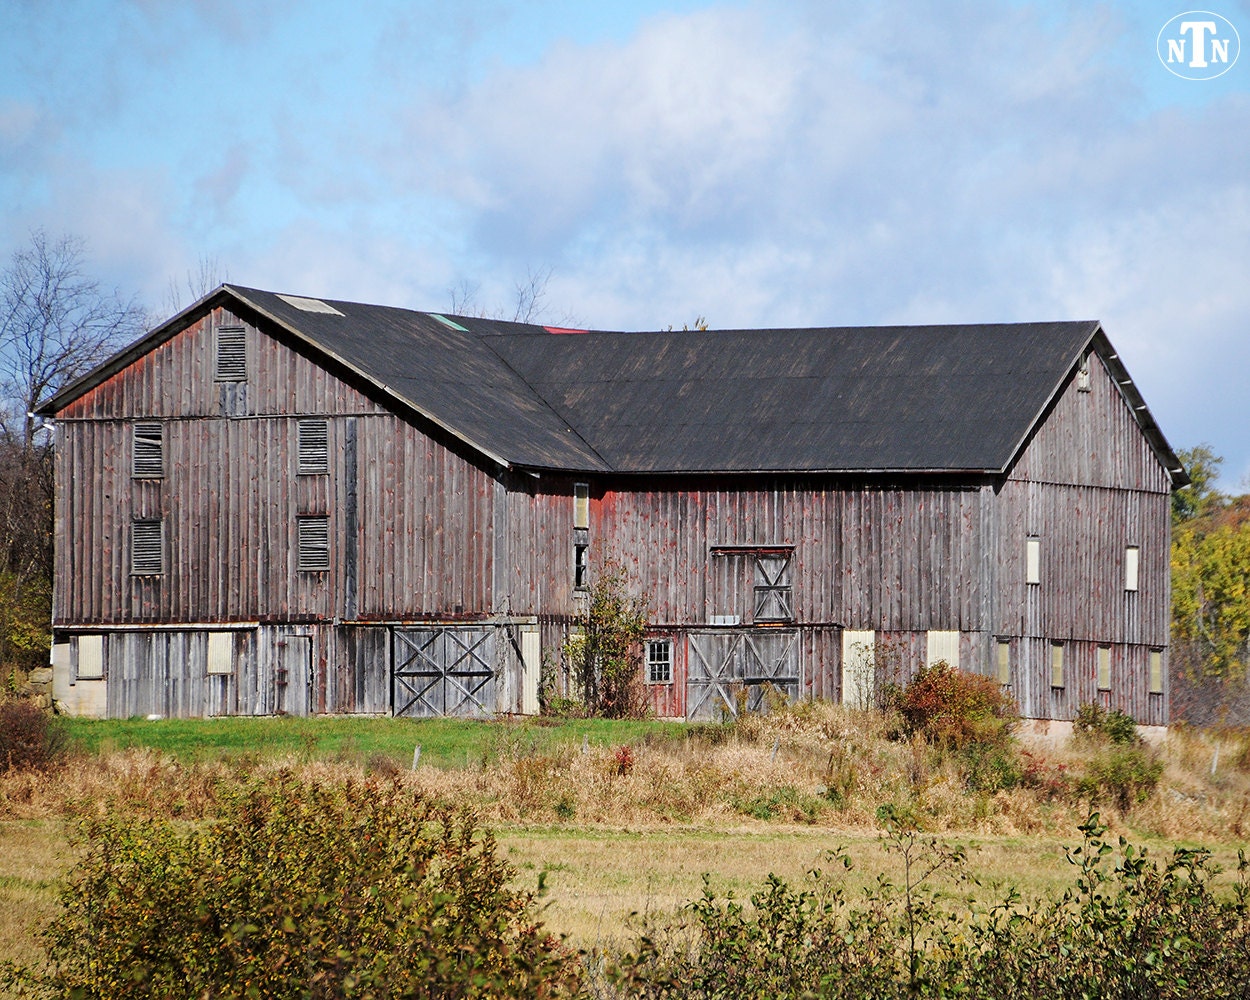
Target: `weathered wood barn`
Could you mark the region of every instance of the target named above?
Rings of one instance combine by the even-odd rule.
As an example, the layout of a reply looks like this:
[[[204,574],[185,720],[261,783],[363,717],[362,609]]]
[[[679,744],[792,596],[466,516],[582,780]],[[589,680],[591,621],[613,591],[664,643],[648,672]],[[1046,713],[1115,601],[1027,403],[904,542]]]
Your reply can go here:
[[[880,683],[939,659],[997,677],[1032,720],[1070,720],[1081,703],[1100,701],[1154,726],[1168,723],[1169,493],[1187,478],[1098,322],[641,333],[584,332],[222,287],[58,394],[41,410],[56,432],[55,696],[68,711],[116,717],[294,713],[535,713],[543,663],[555,661],[598,567],[617,559],[652,609],[643,669],[657,715],[712,718],[773,685],[791,695],[867,703]]]

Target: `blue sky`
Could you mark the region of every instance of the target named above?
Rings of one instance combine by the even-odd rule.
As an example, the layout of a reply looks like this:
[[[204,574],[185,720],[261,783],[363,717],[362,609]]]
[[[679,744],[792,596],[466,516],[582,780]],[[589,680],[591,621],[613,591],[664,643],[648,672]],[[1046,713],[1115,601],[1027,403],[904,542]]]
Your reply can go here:
[[[1226,458],[1224,487],[1250,489],[1250,55],[1215,81],[1180,80],[1155,57],[1157,34],[1185,3],[873,2],[331,2],[327,0],[4,0],[0,7],[0,256],[7,258],[36,228],[85,237],[95,272],[162,315],[191,300],[185,286],[206,259],[218,278],[278,291],[446,310],[454,290],[474,289],[477,307],[510,309],[518,282],[549,269],[545,320],[603,328],[656,329],[706,316],[714,327],[1101,319],[1174,447],[1208,442]],[[1212,7],[1250,39],[1250,3]]]

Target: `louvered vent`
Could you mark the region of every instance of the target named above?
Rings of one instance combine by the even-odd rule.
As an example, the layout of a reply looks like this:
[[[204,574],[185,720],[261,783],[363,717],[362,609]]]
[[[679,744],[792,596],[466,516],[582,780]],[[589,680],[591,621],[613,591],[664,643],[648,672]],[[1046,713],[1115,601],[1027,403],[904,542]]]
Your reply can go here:
[[[133,478],[161,478],[163,474],[163,426],[159,423],[139,423],[134,425],[133,442]]]
[[[146,519],[132,521],[132,573],[136,575],[149,575],[163,573],[163,538],[162,521],[158,519]]]
[[[303,571],[319,571],[328,570],[330,566],[329,553],[329,518],[325,516],[302,516],[297,519],[298,535],[298,570]]]
[[[246,361],[246,340],[244,327],[223,327],[217,329],[216,381],[243,381],[247,378]]]
[[[328,474],[328,422],[323,419],[300,419],[298,423],[298,474]]]

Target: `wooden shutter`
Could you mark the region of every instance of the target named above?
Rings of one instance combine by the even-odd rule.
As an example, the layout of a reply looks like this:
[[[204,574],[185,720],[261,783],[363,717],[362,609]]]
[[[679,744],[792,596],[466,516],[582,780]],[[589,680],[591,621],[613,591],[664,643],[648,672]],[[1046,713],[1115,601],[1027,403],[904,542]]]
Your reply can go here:
[[[157,519],[132,520],[132,575],[151,575],[163,573],[163,522]]]
[[[324,419],[300,419],[298,423],[298,474],[328,474],[328,422]]]
[[[246,357],[246,335],[243,327],[222,327],[217,329],[216,362],[215,377],[217,381],[243,381],[247,378]]]
[[[1128,546],[1125,550],[1125,591],[1136,592],[1139,588],[1140,549],[1136,546]]]
[[[214,631],[207,634],[207,675],[228,675],[233,673],[233,662],[234,634],[230,632]]]
[[[302,516],[297,519],[298,537],[298,569],[302,571],[323,571],[330,569],[329,548],[329,516]]]
[[[1100,691],[1111,689],[1111,647],[1102,646],[1097,648],[1097,686]]]
[[[145,422],[135,424],[133,430],[133,463],[132,474],[134,478],[161,478],[163,474],[163,428],[161,424]]]

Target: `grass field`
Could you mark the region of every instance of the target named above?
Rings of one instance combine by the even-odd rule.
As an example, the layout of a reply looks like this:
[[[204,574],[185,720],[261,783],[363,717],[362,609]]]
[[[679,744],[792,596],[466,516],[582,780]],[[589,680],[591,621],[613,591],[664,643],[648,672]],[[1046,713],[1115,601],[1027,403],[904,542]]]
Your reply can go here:
[[[340,761],[364,764],[380,756],[404,766],[410,766],[416,746],[421,746],[421,763],[438,768],[461,768],[518,748],[539,752],[558,744],[580,744],[585,740],[596,746],[682,737],[682,724],[650,721],[592,719],[503,721],[329,717],[229,718],[202,720],[99,720],[67,719],[64,724],[73,746],[90,755],[143,746],[172,756],[183,763],[238,758]]]
[[[705,872],[714,891],[748,898],[772,872],[796,884],[835,848],[845,848],[855,865],[845,877],[852,891],[884,874],[897,879],[897,859],[884,851],[874,816],[877,804],[907,799],[922,804],[927,827],[943,840],[969,846],[968,869],[981,884],[958,889],[993,902],[1012,884],[1029,897],[1058,893],[1073,882],[1063,845],[1075,845],[1090,803],[1038,787],[970,792],[953,761],[914,743],[887,740],[877,716],[827,707],[789,710],[727,726],[593,720],[476,721],[313,718],[66,722],[72,756],[50,773],[0,774],[0,960],[34,961],[40,954],[32,928],[55,912],[58,878],[75,860],[70,835],[78,817],[128,809],[153,818],[189,822],[211,815],[221,788],[289,768],[326,782],[357,779],[370,774],[411,784],[432,798],[473,808],[494,832],[501,853],[515,869],[517,886],[535,892],[544,923],[585,949],[628,940],[646,915],[669,917],[702,892]],[[1225,868],[1231,868],[1250,826],[1250,759],[1244,735],[1178,732],[1160,754],[1167,767],[1156,791],[1129,811],[1102,807],[1115,828],[1164,857],[1176,843],[1209,845]],[[1034,750],[1031,767],[1051,776],[1078,771],[1089,749]],[[420,745],[420,767],[412,769],[413,749]]]

